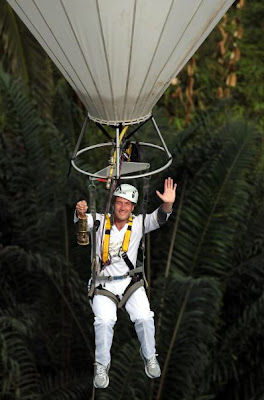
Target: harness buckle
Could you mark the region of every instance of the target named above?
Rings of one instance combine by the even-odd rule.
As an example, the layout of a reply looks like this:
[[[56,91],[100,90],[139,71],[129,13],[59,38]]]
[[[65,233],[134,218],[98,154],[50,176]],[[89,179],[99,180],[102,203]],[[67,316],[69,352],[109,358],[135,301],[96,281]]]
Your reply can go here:
[[[108,281],[112,281],[125,279],[125,278],[129,276],[129,273],[126,273],[126,274],[119,276],[110,276],[106,277]]]

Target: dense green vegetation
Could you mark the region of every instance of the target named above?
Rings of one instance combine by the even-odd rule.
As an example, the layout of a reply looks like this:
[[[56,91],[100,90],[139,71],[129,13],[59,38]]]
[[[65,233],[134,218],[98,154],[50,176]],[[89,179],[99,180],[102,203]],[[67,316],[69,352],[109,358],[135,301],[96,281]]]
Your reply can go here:
[[[153,382],[145,376],[134,329],[127,315],[121,310],[115,332],[109,388],[96,391],[95,399],[150,400],[264,400],[264,254],[263,110],[261,77],[264,65],[262,45],[264,6],[262,0],[254,0],[239,9],[234,6],[229,12],[225,28],[232,38],[239,25],[243,27],[243,34],[237,44],[242,54],[230,71],[229,62],[234,39],[226,45],[223,62],[219,63],[218,44],[221,39],[220,30],[215,30],[181,74],[179,82],[168,89],[156,107],[155,115],[174,158],[173,164],[167,172],[151,179],[149,211],[159,204],[154,189],[161,189],[164,177],[169,174],[178,182],[177,199],[172,217],[167,225],[147,237],[147,273],[150,285],[148,292],[155,315],[159,358],[163,370],[161,378]],[[0,344],[0,398],[4,400],[61,400],[92,399],[93,353],[93,317],[87,298],[86,286],[90,271],[90,247],[77,247],[72,218],[76,200],[88,197],[89,181],[74,170],[68,176],[69,162],[83,119],[84,111],[76,96],[4,0],[0,0],[0,43],[1,53],[0,86]],[[236,71],[236,86],[227,85],[227,75]],[[194,78],[191,108],[188,105],[190,78]],[[99,208],[105,194],[102,185],[98,191]],[[97,135],[91,125],[91,141]],[[220,85],[225,95],[219,96]],[[150,134],[146,125],[143,134]]]

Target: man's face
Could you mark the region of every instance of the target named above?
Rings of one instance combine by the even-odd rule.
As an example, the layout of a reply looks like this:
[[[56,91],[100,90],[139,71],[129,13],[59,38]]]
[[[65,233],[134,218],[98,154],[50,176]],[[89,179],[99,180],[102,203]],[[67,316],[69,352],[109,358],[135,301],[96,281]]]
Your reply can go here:
[[[134,209],[134,204],[128,200],[125,199],[121,197],[117,196],[115,200],[114,207],[115,220],[118,222],[125,221],[127,221],[131,213]]]

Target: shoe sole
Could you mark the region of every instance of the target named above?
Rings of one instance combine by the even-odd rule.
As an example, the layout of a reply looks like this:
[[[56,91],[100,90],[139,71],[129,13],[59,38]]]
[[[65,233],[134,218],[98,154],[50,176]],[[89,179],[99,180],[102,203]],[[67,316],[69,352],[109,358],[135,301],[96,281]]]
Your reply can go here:
[[[96,385],[95,381],[93,381],[94,387],[98,389],[105,389],[109,384],[109,378],[108,376],[106,384],[104,386],[100,386]]]
[[[108,387],[109,383],[109,377],[108,375],[110,367],[110,362],[107,367],[107,381],[105,385],[104,386],[100,386],[96,385],[95,380],[93,380],[93,384],[95,388],[100,389],[106,389],[104,388]]]
[[[140,355],[144,363],[145,368],[145,372],[148,377],[152,379],[158,378],[162,375],[160,373],[158,376],[154,376],[152,375],[148,372],[146,364],[144,355],[143,355],[141,347],[140,348]]]

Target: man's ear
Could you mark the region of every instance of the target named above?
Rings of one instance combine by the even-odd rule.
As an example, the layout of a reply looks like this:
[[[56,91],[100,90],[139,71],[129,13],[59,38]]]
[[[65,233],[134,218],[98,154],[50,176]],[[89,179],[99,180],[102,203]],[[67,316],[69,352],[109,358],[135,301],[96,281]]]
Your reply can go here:
[[[133,204],[132,211],[133,213],[135,206],[135,205]]]

